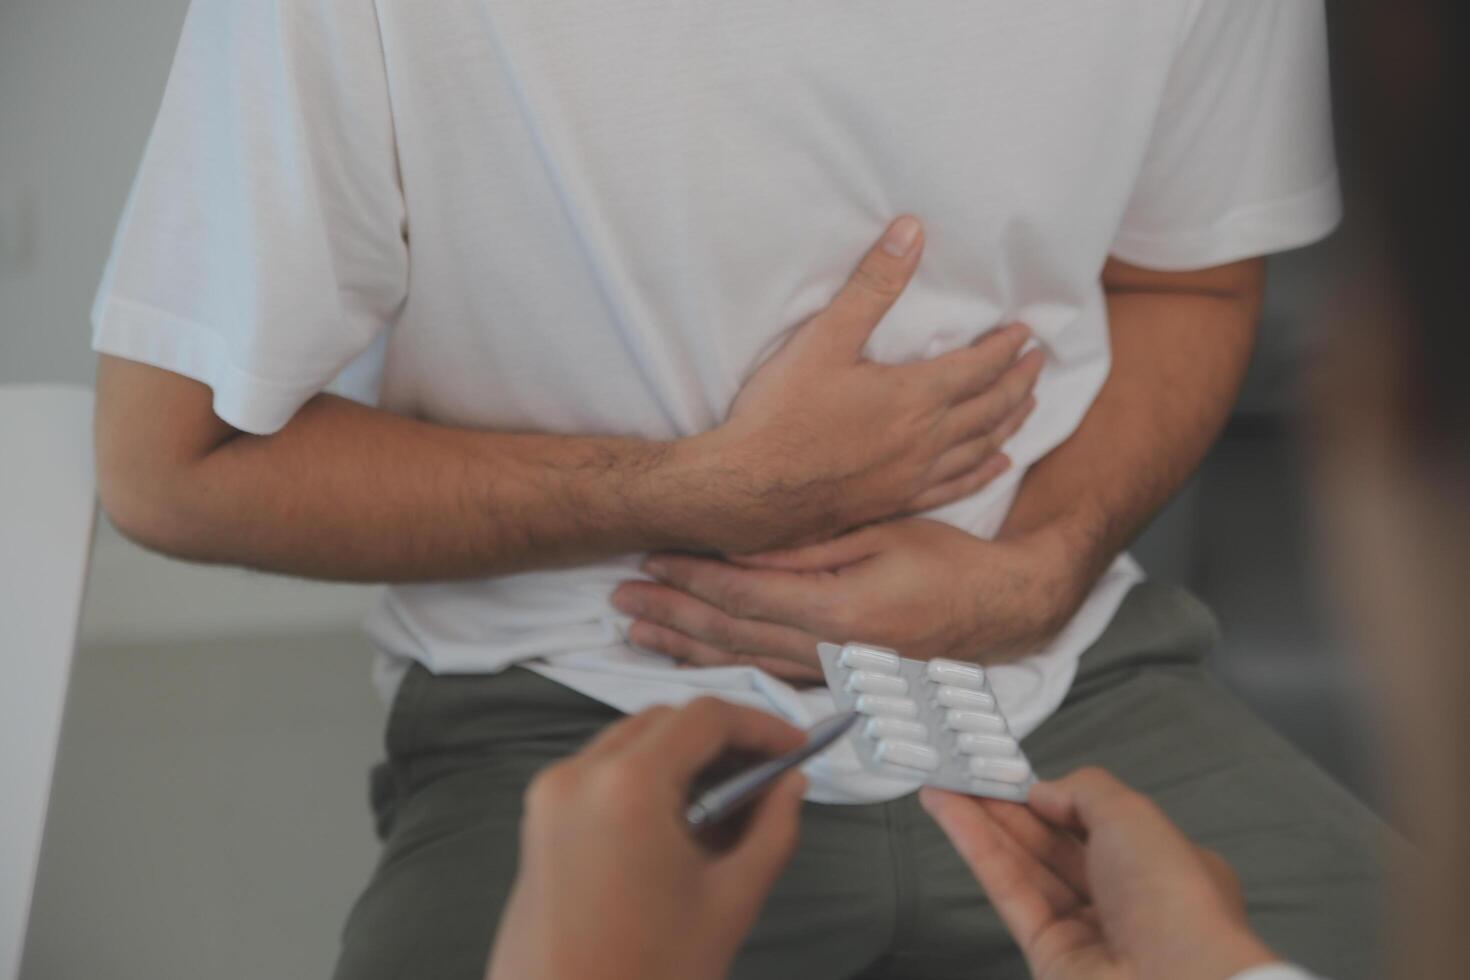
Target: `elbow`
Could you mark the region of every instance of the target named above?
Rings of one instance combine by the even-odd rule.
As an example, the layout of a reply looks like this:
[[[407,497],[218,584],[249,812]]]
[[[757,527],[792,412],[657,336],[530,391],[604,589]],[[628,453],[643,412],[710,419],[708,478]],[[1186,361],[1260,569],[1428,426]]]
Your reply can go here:
[[[97,447],[97,487],[100,506],[109,521],[124,537],[148,550],[185,560],[203,560],[199,545],[200,536],[191,529],[195,522],[187,516],[194,508],[187,507],[189,491],[185,474],[165,469],[159,470],[110,458],[103,445]]]
[[[102,511],[111,524],[127,539],[149,550],[172,554],[177,545],[169,531],[169,522],[166,515],[168,508],[157,500],[155,496],[124,477],[114,473],[109,473],[98,467],[98,496]]]
[[[189,560],[204,560],[210,499],[206,482],[209,456],[234,432],[212,414],[210,390],[204,385],[151,366],[106,356],[99,363],[94,431],[94,454],[99,502],[108,519],[125,537],[150,550]]]

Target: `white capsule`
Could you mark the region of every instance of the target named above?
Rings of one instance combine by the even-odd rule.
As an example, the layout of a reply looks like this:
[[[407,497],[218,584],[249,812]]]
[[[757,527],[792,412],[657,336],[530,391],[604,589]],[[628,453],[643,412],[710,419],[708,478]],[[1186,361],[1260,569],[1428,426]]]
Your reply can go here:
[[[936,701],[940,706],[948,708],[959,708],[984,711],[992,711],[996,705],[995,697],[987,693],[948,685],[937,688]]]
[[[940,757],[938,751],[931,746],[911,742],[895,740],[884,740],[879,743],[875,751],[875,758],[880,762],[928,771],[932,771],[940,767]]]
[[[978,690],[984,686],[984,670],[978,666],[945,659],[936,659],[928,662],[925,673],[929,679],[937,684],[948,685]]]
[[[1026,782],[1031,775],[1029,766],[1022,760],[989,758],[981,756],[972,756],[969,763],[970,772],[974,777],[1005,783],[1017,784]]]
[[[900,674],[900,658],[896,652],[885,649],[854,644],[850,644],[844,647],[839,657],[840,666],[855,670],[869,671],[892,675]]]
[[[865,694],[856,698],[855,709],[862,714],[892,716],[911,719],[917,717],[919,713],[918,704],[910,698]]]
[[[1013,756],[1019,754],[1019,746],[1015,739],[1007,735],[995,734],[984,734],[968,732],[958,735],[957,744],[960,751],[969,755],[982,755],[1002,757]]]
[[[945,713],[945,727],[952,730],[963,732],[988,733],[1003,733],[1007,730],[1005,723],[999,716],[984,712],[959,709],[951,709]]]
[[[869,737],[877,740],[892,738],[910,741],[926,741],[929,735],[927,727],[919,722],[893,717],[873,717],[866,724],[865,733]]]
[[[908,693],[909,685],[905,678],[867,671],[854,671],[849,677],[845,687],[849,693],[867,693],[885,695],[904,695]]]

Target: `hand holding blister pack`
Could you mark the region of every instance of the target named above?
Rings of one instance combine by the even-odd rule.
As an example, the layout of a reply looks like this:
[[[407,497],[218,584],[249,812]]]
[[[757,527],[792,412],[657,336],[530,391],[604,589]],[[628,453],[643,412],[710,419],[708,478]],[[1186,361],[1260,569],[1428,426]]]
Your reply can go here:
[[[922,780],[925,784],[970,795],[1024,802],[1035,775],[1000,708],[984,669],[978,665],[938,659],[925,662],[902,658],[893,650],[860,644],[823,644],[818,649],[821,664],[839,712],[857,711],[862,717],[848,735],[863,768],[878,775]]]

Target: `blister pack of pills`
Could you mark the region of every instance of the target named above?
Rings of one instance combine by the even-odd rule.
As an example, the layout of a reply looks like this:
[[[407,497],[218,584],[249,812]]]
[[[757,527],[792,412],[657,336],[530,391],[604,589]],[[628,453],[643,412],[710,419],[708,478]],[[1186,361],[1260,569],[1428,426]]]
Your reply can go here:
[[[893,650],[860,644],[823,644],[818,647],[822,667],[839,711],[855,711],[864,716],[848,736],[863,767],[874,774],[921,780],[926,784],[971,795],[1023,801],[1036,776],[1005,720],[982,666],[947,660],[918,661],[902,658]]]

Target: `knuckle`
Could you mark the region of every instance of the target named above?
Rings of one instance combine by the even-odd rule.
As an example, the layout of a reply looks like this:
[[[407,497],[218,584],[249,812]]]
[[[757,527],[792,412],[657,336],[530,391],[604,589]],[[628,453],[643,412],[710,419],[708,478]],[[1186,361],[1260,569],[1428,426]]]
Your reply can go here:
[[[993,453],[995,448],[993,435],[988,435],[974,440],[966,447],[964,455],[963,470],[967,472],[974,470],[983,464]]]
[[[849,635],[855,625],[855,610],[851,600],[845,595],[834,595],[819,601],[817,607],[814,611],[823,633],[833,641],[847,642],[853,638]]]
[[[954,409],[956,403],[953,379],[953,373],[938,365],[921,365],[916,366],[930,369],[902,373],[899,377],[900,384],[897,394],[896,404],[904,410],[910,425],[926,425]]]
[[[920,514],[937,508],[946,503],[945,494],[936,488],[922,492],[904,503],[905,513],[912,514]]]
[[[660,653],[668,653],[666,638],[666,631],[663,627],[656,625],[650,620],[646,619],[633,623],[628,629],[628,639],[634,645],[645,650]]]
[[[728,652],[736,652],[737,637],[734,625],[726,616],[711,615],[706,624],[705,634],[711,643]]]
[[[660,590],[649,590],[641,599],[638,611],[641,618],[654,622],[668,623],[673,614],[672,604],[667,595]]]
[[[974,400],[974,408],[972,431],[980,435],[987,434],[994,431],[1002,425],[1012,410],[1014,404],[1002,388],[996,387],[985,392]]]
[[[958,404],[965,416],[977,422],[991,419],[997,411],[997,402],[1003,399],[1003,394],[998,387],[987,382],[978,386],[979,391],[973,391]]]
[[[996,427],[994,432],[997,437],[1002,440],[1013,434],[1020,426],[1027,414],[1023,410],[1025,399],[1023,398]]]
[[[697,562],[686,564],[681,560],[675,559],[667,562],[664,566],[664,573],[659,582],[666,588],[687,592],[697,591],[705,579],[705,569]]]
[[[626,813],[638,806],[643,795],[640,791],[647,774],[640,764],[620,758],[601,764],[591,781],[590,804],[604,814],[613,815]]]
[[[1009,345],[990,336],[986,338],[969,353],[966,365],[971,373],[986,379],[995,379],[1013,362],[1014,352]]]
[[[1095,792],[1109,788],[1113,781],[1111,775],[1101,768],[1094,766],[1088,766],[1079,769],[1073,773],[1071,780],[1080,788]]]
[[[970,495],[985,486],[994,479],[993,474],[986,472],[982,467],[978,466],[957,483],[955,489],[956,499]]]
[[[698,664],[703,660],[701,648],[693,642],[691,638],[676,630],[665,630],[661,638],[660,647],[662,652],[666,655],[677,660]]]
[[[1136,804],[1130,797],[1130,792],[1109,773],[1099,768],[1090,767],[1079,771],[1069,778],[1076,792],[1078,807],[1089,807],[1100,817],[1105,814],[1115,818],[1119,818],[1138,815]]]
[[[1013,372],[1011,376],[1006,379],[1004,394],[1007,408],[1011,409],[1022,403],[1031,391],[1035,380],[1026,372]]]
[[[688,703],[683,710],[687,716],[700,722],[714,722],[719,720],[729,711],[729,705],[720,699],[710,696],[701,696]]]
[[[728,582],[720,593],[721,606],[729,616],[738,619],[744,619],[751,618],[753,603],[753,597],[751,587],[747,584],[736,582]]]
[[[996,372],[1002,369],[1014,359],[1014,347],[993,332],[984,337],[973,349],[973,361],[976,366],[988,371]]]
[[[728,640],[728,649],[733,653],[750,656],[758,659],[767,652],[759,641],[746,630],[739,628],[734,628]]]
[[[863,263],[853,272],[850,280],[853,286],[860,290],[885,299],[895,299],[903,290],[903,280],[888,269],[882,260],[874,258]]]
[[[528,812],[533,815],[541,812],[554,811],[568,804],[576,795],[578,778],[572,766],[567,761],[549,766],[543,770],[531,781],[526,794],[526,805]]]

